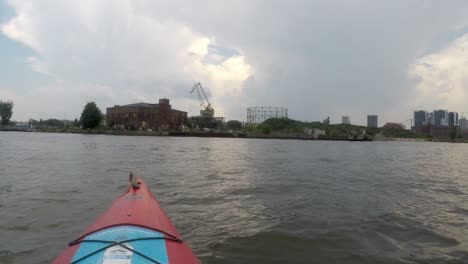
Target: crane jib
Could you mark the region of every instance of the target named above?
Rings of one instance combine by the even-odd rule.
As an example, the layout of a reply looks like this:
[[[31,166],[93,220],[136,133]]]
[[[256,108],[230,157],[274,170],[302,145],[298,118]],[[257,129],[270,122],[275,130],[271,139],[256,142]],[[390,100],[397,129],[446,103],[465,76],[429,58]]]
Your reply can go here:
[[[211,106],[211,104],[200,82],[199,82],[195,84],[191,90],[191,95],[195,90],[197,91],[197,95],[200,103],[201,108],[200,113],[202,116],[206,116],[213,117],[214,115],[214,110]]]

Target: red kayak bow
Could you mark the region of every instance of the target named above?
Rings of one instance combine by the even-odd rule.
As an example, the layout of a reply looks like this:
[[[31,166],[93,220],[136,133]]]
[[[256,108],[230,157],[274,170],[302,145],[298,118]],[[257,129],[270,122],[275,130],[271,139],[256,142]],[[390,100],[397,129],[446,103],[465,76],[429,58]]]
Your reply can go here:
[[[80,237],[75,240],[55,259],[54,264],[75,263],[81,264],[85,263],[108,264],[114,263],[125,264],[158,263],[180,264],[184,263],[201,263],[183,240],[148,188],[144,181],[135,179],[129,189],[118,198],[111,207],[92,224]]]

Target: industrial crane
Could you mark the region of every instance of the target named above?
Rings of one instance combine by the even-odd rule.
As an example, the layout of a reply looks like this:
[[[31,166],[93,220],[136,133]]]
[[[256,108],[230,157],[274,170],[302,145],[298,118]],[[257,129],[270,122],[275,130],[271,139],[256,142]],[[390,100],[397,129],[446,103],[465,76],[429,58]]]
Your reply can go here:
[[[206,117],[210,117],[211,119],[214,115],[214,110],[211,106],[211,105],[200,82],[199,82],[195,84],[191,90],[191,95],[196,89],[198,97],[201,109],[200,112],[201,116]]]

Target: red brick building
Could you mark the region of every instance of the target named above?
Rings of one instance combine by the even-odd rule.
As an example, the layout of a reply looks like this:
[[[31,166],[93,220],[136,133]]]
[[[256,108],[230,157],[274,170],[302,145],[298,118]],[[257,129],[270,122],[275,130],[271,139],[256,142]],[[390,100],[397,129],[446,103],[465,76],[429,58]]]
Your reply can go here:
[[[426,125],[425,126],[413,127],[414,132],[419,135],[430,136],[434,138],[441,139],[449,139],[453,136],[456,137],[460,135],[464,138],[468,138],[468,133],[465,133],[457,127],[442,126]]]
[[[399,123],[387,123],[381,128],[390,129],[405,129],[405,126],[403,124]]]
[[[140,103],[125,105],[117,105],[107,108],[106,119],[107,124],[112,127],[118,129],[133,129],[146,130],[150,129],[154,131],[165,130],[179,130],[181,126],[187,122],[187,112],[174,109],[172,109],[168,99],[159,99],[159,104]]]

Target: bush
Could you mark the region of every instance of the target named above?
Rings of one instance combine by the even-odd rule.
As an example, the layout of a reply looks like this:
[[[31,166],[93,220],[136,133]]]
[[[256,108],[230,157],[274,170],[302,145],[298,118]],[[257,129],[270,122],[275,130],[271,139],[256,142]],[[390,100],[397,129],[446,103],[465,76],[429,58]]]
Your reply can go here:
[[[267,134],[267,135],[271,133],[272,129],[268,124],[264,124],[266,125],[262,125],[261,128],[261,133],[266,134]]]
[[[382,129],[382,135],[386,137],[399,138],[418,138],[419,136],[417,134],[410,130],[398,129]]]
[[[242,123],[240,121],[236,120],[229,120],[231,121],[226,122],[226,129],[231,130],[241,130],[242,128]]]

